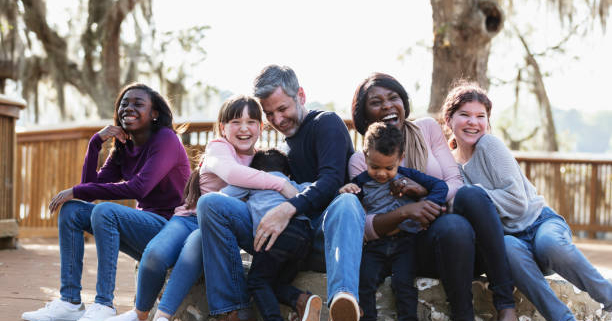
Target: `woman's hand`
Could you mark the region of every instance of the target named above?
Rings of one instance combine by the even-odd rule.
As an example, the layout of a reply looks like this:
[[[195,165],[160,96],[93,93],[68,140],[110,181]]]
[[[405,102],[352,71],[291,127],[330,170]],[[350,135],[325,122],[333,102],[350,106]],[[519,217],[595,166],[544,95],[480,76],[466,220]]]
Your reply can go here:
[[[74,198],[73,193],[73,188],[69,188],[58,193],[51,201],[49,207],[50,212],[54,212],[55,210],[59,208],[66,202],[73,199]]]
[[[112,137],[114,137],[120,141],[125,144],[126,141],[129,137],[129,135],[124,131],[122,127],[118,126],[110,125],[108,125],[98,132],[98,134],[103,141],[105,141]]]
[[[289,181],[285,181],[283,188],[280,192],[286,199],[290,199],[291,198],[298,194],[299,192]]]
[[[347,193],[358,194],[361,190],[356,184],[352,183],[348,183],[340,188],[338,192],[341,194],[343,193]]]
[[[401,197],[405,195],[412,198],[419,199],[427,195],[428,195],[428,191],[422,186],[407,177],[403,177],[398,179],[391,182],[390,186],[391,194],[396,197]]]
[[[418,202],[407,204],[401,207],[402,212],[402,216],[413,220],[420,223],[423,228],[427,229],[431,223],[440,215],[446,210],[446,207],[437,204],[431,201],[427,200],[423,200]]]

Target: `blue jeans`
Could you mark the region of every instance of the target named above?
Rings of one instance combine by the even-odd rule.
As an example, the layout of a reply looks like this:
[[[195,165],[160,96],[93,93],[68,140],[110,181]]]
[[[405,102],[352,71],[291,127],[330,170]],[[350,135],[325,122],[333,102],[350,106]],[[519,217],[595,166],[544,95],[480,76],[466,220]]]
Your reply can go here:
[[[337,196],[318,219],[313,222],[315,237],[313,244],[312,254],[309,258],[315,263],[325,262],[325,270],[327,277],[327,303],[331,304],[333,297],[340,292],[346,292],[352,294],[359,302],[359,275],[364,234],[365,212],[357,196],[353,194],[345,193]],[[310,266],[320,272],[322,267]]]
[[[495,308],[499,311],[503,309],[516,307],[513,296],[514,283],[511,274],[508,259],[505,251],[503,227],[496,208],[489,196],[483,189],[477,186],[462,186],[455,195],[454,204],[454,212],[467,218],[474,231],[476,250],[474,274],[479,275],[485,272],[489,283],[489,287],[493,294],[493,301]]]
[[[167,270],[174,266],[159,305],[158,310],[173,315],[193,285],[202,273],[201,233],[198,228],[196,216],[173,216],[160,232],[149,242],[145,249],[139,266],[137,283],[136,308],[141,311],[148,311],[153,307],[156,297],[163,287]]]
[[[252,295],[264,321],[283,321],[280,311],[279,302],[296,309],[296,305],[299,295],[305,292],[291,285],[302,265],[310,250],[312,238],[312,229],[308,221],[292,218],[282,233],[278,236],[277,240],[269,251],[262,251],[254,253],[247,280],[248,291]]]
[[[202,243],[203,257],[212,259],[203,261],[207,299],[211,315],[216,315],[249,307],[250,298],[247,289],[240,249],[244,249],[248,253],[253,254],[253,233],[251,216],[245,202],[235,198],[216,192],[212,192],[201,196],[197,204],[198,221],[202,236]]]
[[[523,231],[505,236],[506,251],[510,261],[511,270],[518,288],[534,305],[546,320],[575,320],[569,308],[558,298],[550,287],[544,276],[556,272],[581,290],[586,292],[597,301],[604,304],[604,309],[608,310],[612,309],[612,284],[601,276],[599,272],[594,268],[572,242],[572,236],[571,231],[564,219],[546,206],[541,212],[537,220]]]
[[[364,245],[360,270],[359,290],[360,304],[365,314],[359,321],[377,321],[376,298],[376,291],[386,277],[391,276],[392,280],[391,285],[396,298],[397,321],[417,320],[417,309],[418,291],[414,284],[414,280],[416,276],[416,234],[401,232],[397,234],[368,242]]]
[[[72,200],[65,203],[60,210],[58,220],[61,268],[61,281],[60,294],[63,301],[75,303],[80,303],[81,281],[83,265],[84,245],[83,231],[88,232],[94,236],[97,250],[98,264],[95,302],[103,305],[112,306],[118,255],[119,250],[138,260],[149,241],[160,231],[168,220],[159,215],[113,203],[107,202],[96,204],[76,200]]]
[[[214,257],[216,260],[204,260],[204,273],[206,277],[207,298],[211,314],[215,315],[249,307],[249,300],[240,253],[240,247],[252,255],[253,249],[252,221],[246,204],[240,200],[217,193],[208,193],[199,199],[197,207],[199,225],[202,232],[203,257]],[[313,251],[319,250],[319,257],[324,252],[328,279],[327,290],[329,303],[334,295],[341,291],[348,292],[358,297],[358,283],[365,216],[362,206],[355,195],[343,194],[336,198],[319,219],[312,222],[315,233]]]
[[[443,214],[433,221],[428,229],[417,232],[417,276],[440,279],[451,307],[451,320],[457,321],[462,320],[474,321],[474,314],[472,302],[472,281],[475,274],[474,270],[476,253],[475,242],[475,233],[473,227],[465,217],[457,214]]]

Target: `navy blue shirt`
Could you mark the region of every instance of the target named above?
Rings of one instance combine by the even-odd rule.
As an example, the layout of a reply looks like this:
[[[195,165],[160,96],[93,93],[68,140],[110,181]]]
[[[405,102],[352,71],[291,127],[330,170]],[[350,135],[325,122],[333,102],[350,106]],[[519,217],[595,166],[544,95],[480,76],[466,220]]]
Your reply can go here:
[[[358,195],[367,214],[378,214],[387,213],[406,204],[415,202],[404,194],[401,198],[397,198],[390,194],[391,188],[391,182],[402,177],[407,177],[426,188],[430,192],[424,199],[432,201],[440,205],[445,203],[448,190],[448,186],[444,181],[428,175],[414,169],[402,167],[398,167],[398,172],[394,178],[384,183],[378,183],[365,171],[353,178],[352,182],[360,187],[361,191]],[[422,228],[420,223],[409,219],[407,219],[397,226],[402,230],[411,233],[416,233]]]
[[[310,186],[294,197],[288,200],[296,209],[298,213],[304,213],[312,219],[318,217],[336,195],[339,188],[349,181],[347,169],[348,160],[354,151],[351,139],[346,126],[340,117],[332,112],[311,110],[305,117],[297,132],[291,137],[285,139],[289,149],[288,156],[292,179],[298,183],[313,182]]]
[[[423,173],[415,169],[398,166],[398,174],[407,177],[425,188],[430,193],[423,199],[429,200],[439,205],[444,205],[446,201],[446,197],[448,192],[448,187],[445,181]],[[363,187],[365,183],[373,180],[366,170],[353,178],[352,183],[354,183],[362,189],[358,196],[361,200],[364,196]],[[384,184],[391,184],[388,182]]]

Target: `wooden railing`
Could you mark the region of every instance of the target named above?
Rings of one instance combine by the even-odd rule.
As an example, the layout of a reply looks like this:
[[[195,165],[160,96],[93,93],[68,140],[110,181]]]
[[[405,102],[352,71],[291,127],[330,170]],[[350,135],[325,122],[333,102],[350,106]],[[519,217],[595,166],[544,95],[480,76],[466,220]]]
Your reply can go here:
[[[523,171],[527,177],[536,187],[539,193],[544,196],[549,206],[563,216],[568,222],[574,231],[586,231],[591,238],[598,232],[607,232],[612,231],[612,158],[593,155],[578,157],[574,155],[531,153],[516,153],[515,155]]]
[[[50,200],[57,192],[79,183],[83,159],[89,139],[101,127],[93,126],[18,133],[17,138],[18,143],[17,164],[18,172],[17,185],[16,216],[20,225],[20,236],[43,235],[57,235],[56,218],[46,209]],[[574,230],[587,231],[591,237],[596,231],[612,231],[612,159],[582,159],[563,157],[553,155],[537,156],[530,154],[517,154],[517,159],[528,177],[545,197],[549,205],[566,218]],[[193,122],[181,137],[192,160],[192,164],[197,163],[196,156],[215,136],[212,122]],[[266,127],[258,143],[258,147],[268,147],[279,146],[283,141],[282,135],[271,129]],[[355,146],[362,146],[362,137],[355,131],[351,121],[345,121]],[[105,144],[98,161],[101,166],[109,151],[110,141]],[[133,205],[133,202],[123,201],[124,204]]]

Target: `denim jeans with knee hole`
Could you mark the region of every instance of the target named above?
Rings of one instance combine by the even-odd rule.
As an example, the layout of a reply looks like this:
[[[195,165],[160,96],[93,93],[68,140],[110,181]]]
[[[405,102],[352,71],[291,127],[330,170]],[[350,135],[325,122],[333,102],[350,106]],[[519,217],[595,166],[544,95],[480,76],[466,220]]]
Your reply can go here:
[[[313,221],[313,228],[315,232],[312,253],[307,259],[324,264],[327,280],[328,306],[332,301],[334,296],[340,292],[346,292],[352,294],[359,302],[359,273],[363,243],[365,219],[365,211],[356,195],[348,193],[339,195],[333,200],[320,217]],[[316,270],[323,270],[319,266]]]
[[[548,207],[544,207],[537,220],[522,232],[506,235],[505,240],[506,251],[509,259],[511,270],[518,288],[534,305],[546,320],[575,320],[569,308],[558,298],[543,276],[556,272],[581,290],[588,292],[591,297],[597,301],[604,304],[604,309],[612,309],[612,284],[599,273],[576,247],[572,242],[572,236],[571,231],[564,219]]]
[[[76,303],[81,302],[81,281],[83,265],[84,245],[83,231],[93,234],[96,245],[98,261],[96,291],[95,302],[112,307],[113,303],[118,252],[122,251],[135,259],[139,260],[147,244],[164,226],[168,220],[159,215],[110,202],[96,204],[75,200],[71,200],[62,205],[58,218],[59,240],[60,244],[61,278],[60,296],[63,301]]]

